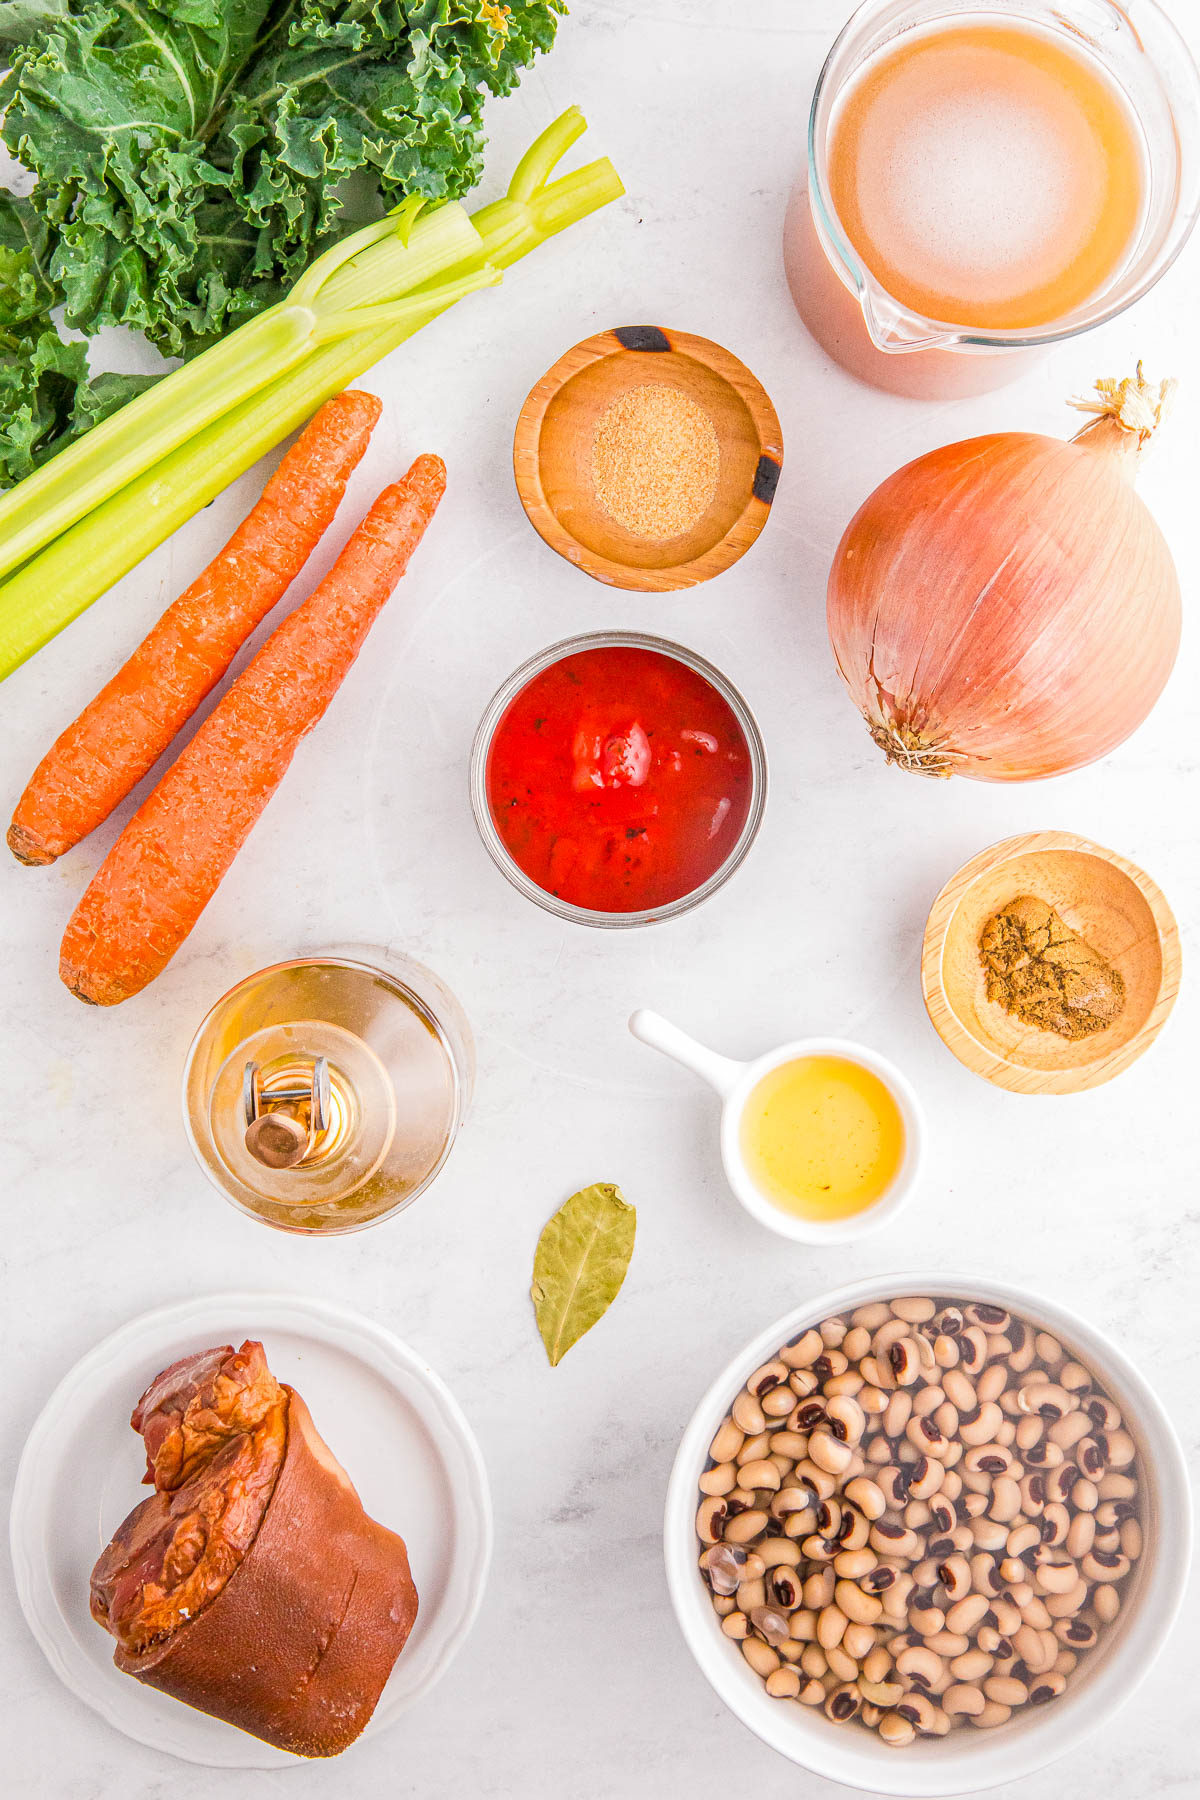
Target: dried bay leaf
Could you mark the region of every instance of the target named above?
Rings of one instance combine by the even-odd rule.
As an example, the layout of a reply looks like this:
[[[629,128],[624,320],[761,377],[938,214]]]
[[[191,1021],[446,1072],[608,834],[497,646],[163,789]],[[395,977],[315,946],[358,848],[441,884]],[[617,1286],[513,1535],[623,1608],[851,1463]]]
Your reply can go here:
[[[537,1243],[531,1292],[537,1322],[551,1366],[557,1365],[569,1349],[602,1317],[621,1289],[634,1247],[637,1213],[614,1184],[596,1183],[574,1194],[546,1224]]]

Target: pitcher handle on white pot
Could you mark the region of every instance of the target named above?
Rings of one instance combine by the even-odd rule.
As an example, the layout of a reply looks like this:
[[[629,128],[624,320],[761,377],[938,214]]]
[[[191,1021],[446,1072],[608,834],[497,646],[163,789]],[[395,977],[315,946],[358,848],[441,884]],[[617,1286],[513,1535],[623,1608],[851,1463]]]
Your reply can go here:
[[[680,1064],[701,1078],[723,1098],[728,1098],[744,1075],[747,1065],[716,1053],[652,1010],[640,1009],[629,1018],[629,1029],[636,1038]]]

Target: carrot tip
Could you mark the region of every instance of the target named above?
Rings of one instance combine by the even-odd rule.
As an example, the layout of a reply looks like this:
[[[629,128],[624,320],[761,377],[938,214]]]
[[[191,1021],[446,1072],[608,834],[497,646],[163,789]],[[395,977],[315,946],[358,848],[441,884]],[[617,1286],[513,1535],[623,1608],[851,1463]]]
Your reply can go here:
[[[41,840],[15,821],[9,827],[6,841],[13,856],[21,863],[27,866],[46,866],[57,860],[57,852],[49,850]]]

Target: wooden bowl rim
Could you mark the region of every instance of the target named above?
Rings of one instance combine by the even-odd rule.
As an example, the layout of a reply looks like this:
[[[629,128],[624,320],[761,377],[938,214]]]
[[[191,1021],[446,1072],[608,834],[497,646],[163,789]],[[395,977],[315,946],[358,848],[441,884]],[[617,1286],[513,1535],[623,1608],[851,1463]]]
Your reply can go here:
[[[1161,889],[1142,869],[1124,856],[1075,833],[1047,831],[1021,834],[994,843],[964,863],[943,886],[930,909],[923,938],[921,978],[926,1011],[940,1038],[964,1066],[996,1085],[1014,1092],[1074,1093],[1103,1085],[1135,1062],[1158,1036],[1177,999],[1182,969],[1182,953],[1177,922]],[[968,1030],[948,1000],[942,974],[943,956],[950,923],[964,899],[982,876],[1016,857],[1057,851],[1087,854],[1108,862],[1133,883],[1150,909],[1158,940],[1162,967],[1158,988],[1149,1014],[1136,1034],[1112,1053],[1088,1065],[1059,1069],[1036,1069],[988,1048]],[[935,999],[944,1011],[944,1020],[935,1016]]]
[[[612,327],[579,341],[560,356],[529,392],[518,416],[513,443],[514,478],[524,510],[537,532],[552,549],[593,578],[630,591],[671,591],[698,585],[720,573],[742,557],[759,536],[769,516],[784,455],[781,426],[774,405],[758,378],[731,352],[711,340],[693,334],[656,327]],[[538,449],[544,418],[551,402],[566,383],[589,365],[613,356],[656,355],[621,342],[620,331],[653,330],[666,339],[670,349],[707,367],[737,393],[749,412],[759,439],[760,458],[767,457],[777,466],[770,499],[751,492],[744,507],[723,537],[706,551],[684,562],[651,568],[615,561],[589,549],[565,528],[546,497],[542,484]]]

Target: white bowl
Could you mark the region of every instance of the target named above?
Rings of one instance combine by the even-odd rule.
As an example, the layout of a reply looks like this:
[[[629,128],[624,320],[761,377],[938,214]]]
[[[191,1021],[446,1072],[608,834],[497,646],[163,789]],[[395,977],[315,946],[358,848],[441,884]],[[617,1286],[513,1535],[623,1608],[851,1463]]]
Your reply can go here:
[[[757,1222],[789,1240],[823,1246],[857,1241],[894,1219],[908,1201],[918,1182],[924,1160],[925,1130],[922,1110],[914,1089],[896,1065],[866,1046],[840,1039],[815,1036],[787,1043],[744,1063],[712,1051],[654,1011],[639,1008],[628,1021],[633,1036],[681,1064],[706,1081],[721,1098],[720,1149],[727,1182],[734,1195]],[[866,1069],[882,1083],[896,1105],[904,1125],[904,1153],[899,1167],[882,1195],[856,1213],[821,1220],[785,1210],[761,1190],[748,1169],[741,1147],[741,1126],[746,1106],[761,1081],[776,1068],[809,1057],[834,1057]]]
[[[687,1644],[708,1681],[739,1719],[774,1749],[818,1775],[879,1794],[933,1800],[1020,1779],[1075,1749],[1100,1728],[1139,1685],[1162,1647],[1182,1602],[1191,1550],[1191,1507],[1185,1463],[1174,1429],[1150,1387],[1121,1351],[1094,1327],[1055,1302],[1013,1284],[961,1274],[923,1272],[872,1277],[834,1291],[794,1310],[759,1334],[722,1372],[703,1397],[683,1436],[668,1486],[664,1534],[666,1571],[672,1602]],[[1123,1609],[1098,1648],[1085,1656],[1064,1694],[1038,1710],[1018,1712],[1007,1725],[982,1732],[963,1727],[940,1739],[919,1739],[904,1749],[890,1749],[871,1730],[829,1722],[819,1710],[770,1698],[734,1643],[724,1636],[697,1565],[697,1483],[713,1436],[745,1379],[800,1330],[864,1303],[913,1294],[938,1294],[998,1304],[1058,1336],[1111,1394],[1139,1448],[1146,1547],[1124,1591]]]

